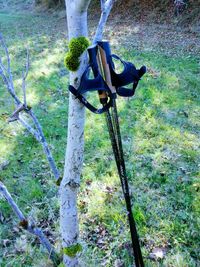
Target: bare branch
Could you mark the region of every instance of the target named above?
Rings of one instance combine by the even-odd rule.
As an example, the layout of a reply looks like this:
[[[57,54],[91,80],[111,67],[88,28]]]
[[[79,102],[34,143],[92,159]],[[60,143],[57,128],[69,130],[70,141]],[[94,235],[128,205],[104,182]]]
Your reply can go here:
[[[14,99],[16,104],[19,105],[21,104],[21,102],[15,93],[13,88],[12,87],[11,83],[10,85],[10,80],[7,78],[2,69],[0,65],[0,75],[2,78],[6,86],[8,91],[10,94]]]
[[[0,32],[0,41],[3,48],[5,52],[7,59],[7,70],[10,69],[10,59],[8,50],[3,38],[3,36]]]
[[[8,68],[6,68],[3,64],[1,60],[0,63],[0,75],[2,78],[6,86],[8,91],[14,100],[16,105],[16,109],[10,117],[9,122],[18,121],[22,123],[22,124],[36,139],[38,141],[42,144],[44,152],[46,156],[49,163],[49,165],[55,177],[57,183],[59,183],[60,175],[46,140],[43,133],[42,128],[37,118],[32,110],[27,106],[26,95],[26,80],[28,73],[30,64],[29,61],[29,52],[27,48],[26,67],[25,72],[23,72],[22,81],[22,87],[23,93],[24,103],[22,103],[15,93],[15,91],[12,78],[12,73],[10,67],[10,59],[8,50],[1,34],[0,32],[0,44],[2,44],[4,50],[7,58],[7,62]],[[26,112],[30,117],[32,120],[34,124],[36,129],[35,129],[28,124],[25,120],[20,117],[20,114],[22,111]],[[8,76],[8,78],[6,74],[4,73],[7,72]]]
[[[3,72],[7,72],[7,68],[3,65],[2,58],[0,56],[0,68],[1,68]]]
[[[22,80],[22,88],[23,94],[24,106],[27,107],[26,94],[26,79],[28,75],[30,63],[29,56],[29,52],[27,47],[27,54],[26,65],[25,74],[23,71]]]
[[[12,198],[5,185],[1,182],[0,183],[0,190],[1,194],[5,197],[8,203],[12,208],[14,212],[19,219],[20,221],[25,220],[25,218],[23,214],[20,210],[17,205]]]
[[[58,183],[60,178],[60,174],[55,164],[55,162],[52,155],[50,150],[43,133],[42,128],[37,118],[32,110],[27,111],[27,112],[31,117],[34,123],[38,133],[40,139],[40,143],[42,144],[44,152],[45,152],[47,158],[51,169],[56,179],[57,184]]]
[[[101,6],[101,10],[103,13],[104,3],[105,1],[104,0],[100,0]]]
[[[14,88],[12,74],[10,64],[10,58],[9,54],[8,49],[4,41],[2,34],[0,32],[0,41],[3,48],[5,52],[7,60],[7,72],[9,76],[10,84],[10,89],[13,90],[13,94],[14,92]]]
[[[101,3],[104,2],[103,4],[103,6],[100,19],[97,28],[93,41],[93,45],[94,44],[98,41],[102,40],[103,32],[104,28],[106,23],[111,10],[113,5],[115,1],[116,0],[106,0],[105,2],[103,1],[101,1]]]
[[[37,131],[26,122],[22,117],[23,116],[19,116],[18,119],[18,120],[28,131],[30,133],[35,137],[38,142],[40,142],[40,137]]]
[[[29,61],[29,52],[27,48],[26,52],[27,50],[26,55],[26,68],[25,72],[22,73],[22,87],[24,102],[24,106],[27,107],[26,94],[26,77],[27,79],[30,64]]]
[[[22,104],[19,105],[19,107],[18,105],[16,109],[10,117],[8,121],[8,122],[12,122],[18,120],[19,118],[19,113],[25,109],[24,105]]]
[[[24,76],[25,80],[28,75],[30,64],[30,60],[29,51],[27,47],[27,54],[26,63],[26,67],[25,78]]]
[[[30,233],[34,235],[39,239],[41,243],[47,250],[51,259],[54,263],[55,264],[59,264],[59,259],[53,247],[50,243],[49,241],[40,228],[38,228],[34,222],[30,222],[24,215],[8,191],[5,185],[1,182],[0,183],[0,193],[4,196],[8,203],[9,204],[20,221],[19,225],[21,226]]]

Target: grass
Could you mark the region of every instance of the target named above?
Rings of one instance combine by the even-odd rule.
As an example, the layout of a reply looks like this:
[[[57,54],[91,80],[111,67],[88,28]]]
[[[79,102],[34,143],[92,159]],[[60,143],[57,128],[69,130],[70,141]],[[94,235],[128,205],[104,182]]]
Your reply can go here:
[[[125,157],[134,206],[133,210],[141,240],[146,266],[171,266],[175,267],[196,266],[200,265],[199,252],[199,214],[200,210],[199,187],[200,138],[199,123],[200,106],[199,87],[199,65],[197,56],[171,56],[159,51],[132,50],[131,45],[127,47],[113,45],[113,50],[125,59],[132,61],[138,66],[146,64],[149,72],[141,82],[133,100],[118,98],[118,105]],[[66,49],[65,33],[57,20],[56,16],[49,17],[44,15],[0,13],[0,25],[10,51],[15,85],[20,95],[20,79],[25,60],[25,47],[28,43],[31,56],[31,67],[27,83],[28,100],[41,122],[46,137],[61,173],[63,172],[67,130],[68,74],[63,65],[63,60]],[[85,130],[85,157],[79,197],[80,237],[83,245],[82,266],[114,266],[121,261],[126,266],[131,266],[132,256],[124,202],[105,124],[104,117],[87,112],[87,118]],[[41,147],[18,123],[7,124],[6,120],[13,110],[13,103],[1,82],[0,87],[0,164],[7,165],[0,171],[0,178],[6,185],[21,208],[27,216],[34,216],[49,238],[54,241],[58,252],[60,247],[59,234],[59,205],[56,187]],[[48,257],[35,238],[25,233],[17,227],[17,220],[7,203],[1,197],[0,202],[0,266],[51,266]],[[152,260],[150,255],[154,248],[161,248],[167,252],[163,259]]]

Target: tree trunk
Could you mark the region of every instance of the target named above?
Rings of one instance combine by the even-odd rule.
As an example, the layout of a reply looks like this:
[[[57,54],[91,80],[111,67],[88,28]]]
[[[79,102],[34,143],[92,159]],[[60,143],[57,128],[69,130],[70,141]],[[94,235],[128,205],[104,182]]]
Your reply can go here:
[[[69,102],[68,125],[68,132],[66,153],[65,160],[64,176],[60,186],[61,207],[60,210],[60,223],[62,239],[62,245],[64,252],[63,262],[66,267],[78,266],[78,259],[75,252],[72,256],[65,252],[68,251],[75,247],[78,243],[79,230],[78,227],[77,202],[77,194],[80,183],[80,178],[83,161],[84,139],[85,107],[70,93]],[[66,5],[68,29],[69,38],[81,36],[87,36],[87,10],[90,0],[66,0]],[[86,55],[83,55],[81,65],[78,71],[70,74],[70,83],[76,87],[80,83],[80,78],[86,66]]]

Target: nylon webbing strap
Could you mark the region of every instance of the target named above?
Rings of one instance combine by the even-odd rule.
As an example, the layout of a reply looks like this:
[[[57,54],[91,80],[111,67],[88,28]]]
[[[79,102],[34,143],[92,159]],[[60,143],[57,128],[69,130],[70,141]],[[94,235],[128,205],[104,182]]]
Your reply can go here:
[[[73,87],[74,86],[69,85],[69,91],[77,97],[75,98],[78,98],[80,102],[92,112],[98,114],[100,114],[104,112],[110,108],[112,104],[112,102],[113,102],[111,98],[109,100],[102,108],[98,109],[93,106],[87,101],[85,97],[78,92],[78,90]]]
[[[111,108],[111,113],[109,109],[105,112],[106,120],[112,147],[117,167],[118,173],[120,178],[122,189],[124,196],[126,204],[126,206],[128,214],[128,218],[131,235],[133,249],[136,267],[144,267],[144,265],[138,237],[136,226],[132,212],[131,201],[129,192],[128,179],[127,177],[125,164],[123,152],[121,136],[117,110],[116,101],[117,100],[113,99],[113,104]],[[107,78],[109,74],[105,64],[101,64],[103,68],[104,74],[105,79],[109,87],[109,83]],[[102,59],[102,52],[101,54],[101,62],[105,62],[105,58]]]

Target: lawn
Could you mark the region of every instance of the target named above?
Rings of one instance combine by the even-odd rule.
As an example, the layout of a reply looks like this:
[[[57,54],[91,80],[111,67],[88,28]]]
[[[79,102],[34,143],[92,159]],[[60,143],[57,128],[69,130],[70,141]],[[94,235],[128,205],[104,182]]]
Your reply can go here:
[[[146,266],[169,266],[173,267],[200,266],[199,235],[200,227],[200,199],[199,195],[200,185],[200,127],[199,54],[184,52],[180,43],[169,53],[163,46],[150,49],[145,43],[137,48],[134,44],[134,36],[128,36],[131,41],[127,45],[107,32],[107,36],[113,45],[113,51],[125,59],[133,62],[138,67],[144,64],[148,67],[148,72],[142,80],[133,99],[123,99],[119,97],[117,101],[127,169],[130,183],[134,214],[137,224]],[[64,67],[63,60],[67,47],[65,21],[54,14],[14,13],[0,12],[0,30],[3,34],[10,52],[15,86],[21,97],[21,74],[25,64],[27,45],[30,51],[31,65],[27,83],[28,102],[32,107],[40,121],[58,167],[63,174],[67,129],[68,93],[68,72]],[[132,258],[130,239],[126,218],[124,202],[103,115],[97,115],[87,112],[85,132],[85,150],[84,165],[79,196],[80,237],[83,248],[81,259],[82,266],[131,266]],[[16,122],[8,124],[7,119],[14,109],[14,105],[1,81],[0,84],[0,178],[5,184],[18,204],[27,216],[36,218],[38,224],[55,244],[57,251],[60,251],[59,230],[59,207],[58,190],[41,147],[33,137]],[[17,219],[4,199],[0,197],[0,267],[52,266],[46,253],[35,238],[19,228]],[[165,254],[162,258],[153,259],[155,249],[159,249]],[[121,39],[125,38],[121,32]]]

